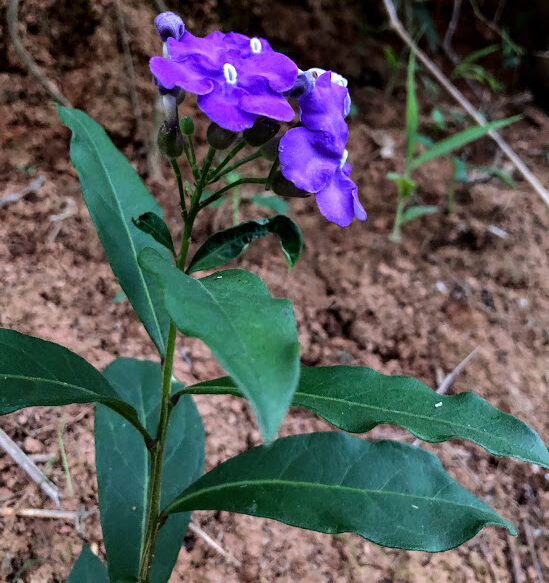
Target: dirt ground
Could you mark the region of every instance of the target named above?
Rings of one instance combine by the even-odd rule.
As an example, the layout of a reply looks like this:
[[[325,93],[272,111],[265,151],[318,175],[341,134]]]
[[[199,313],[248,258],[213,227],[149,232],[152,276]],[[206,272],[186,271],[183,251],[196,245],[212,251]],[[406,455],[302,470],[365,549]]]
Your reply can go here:
[[[403,90],[387,97],[383,84],[370,83],[375,74],[362,76],[352,94],[358,112],[351,122],[349,158],[369,220],[342,229],[323,220],[311,199],[291,201],[291,214],[304,232],[304,254],[290,275],[273,239],[254,243],[237,265],[260,274],[274,295],[291,298],[296,312],[305,365],[353,364],[372,367],[386,374],[411,374],[433,387],[477,346],[479,352],[450,388],[450,394],[471,389],[498,407],[528,422],[547,442],[549,438],[547,395],[549,376],[549,210],[518,175],[516,191],[494,180],[458,187],[455,213],[442,212],[407,225],[400,246],[389,241],[396,194],[385,173],[402,169]],[[126,302],[112,303],[119,288],[109,268],[79,191],[79,184],[68,160],[69,133],[60,125],[43,90],[24,71],[4,36],[0,36],[0,183],[0,198],[21,190],[40,175],[45,181],[36,192],[0,209],[0,325],[64,344],[100,368],[119,355],[154,359],[154,350]],[[440,456],[445,468],[468,489],[514,523],[520,535],[513,540],[502,530],[489,527],[459,549],[434,555],[380,548],[354,535],[331,536],[294,529],[272,521],[225,513],[197,512],[192,519],[236,559],[227,560],[194,534],[189,534],[170,582],[261,582],[348,583],[542,582],[540,569],[549,574],[549,475],[538,467],[492,456],[477,446],[459,440],[425,447]],[[0,426],[31,456],[55,455],[53,466],[40,462],[63,495],[62,508],[87,515],[77,522],[9,516],[9,509],[54,508],[7,455],[0,454],[0,580],[30,583],[63,582],[84,542],[103,557],[93,462],[93,406],[26,409],[0,419]],[[136,2],[124,8],[144,126],[136,126],[113,4],[107,0],[91,4],[34,0],[22,6],[20,29],[26,47],[73,103],[101,122],[143,175],[147,173],[146,153],[154,94],[146,59],[160,50],[152,26],[152,3]],[[207,469],[260,441],[250,409],[243,401],[227,397],[198,397],[196,401],[205,423]],[[529,104],[519,106],[526,117],[503,134],[548,188],[549,117]],[[196,340],[179,339],[176,375],[187,384],[222,374],[206,347]],[[444,160],[428,164],[416,173],[422,202],[444,206],[452,167]],[[145,181],[164,208],[174,229],[177,225],[177,195],[166,164],[160,160],[160,171]],[[281,430],[281,435],[325,429],[327,425],[307,412],[291,410]],[[232,222],[228,205],[200,219],[195,241]],[[209,32],[215,20],[210,4],[192,5],[187,23],[195,32]],[[78,38],[57,12],[69,6],[90,10]],[[472,162],[488,166],[497,154],[491,142],[485,140],[467,151]],[[366,437],[413,440],[405,431],[383,425]],[[354,72],[366,51],[374,64],[382,49],[365,43],[348,62]],[[512,100],[499,97],[490,105],[497,118],[518,111]],[[432,96],[420,94],[423,110],[422,127],[428,132]],[[72,492],[59,455],[59,434],[66,449]],[[263,213],[258,208],[242,204],[243,219]],[[198,124],[199,152],[204,154],[204,123]],[[438,108],[449,112],[453,105],[440,94]],[[182,105],[181,114],[197,111],[190,98]],[[323,52],[333,39],[329,21]],[[295,42],[301,48],[309,38],[302,34]],[[393,152],[381,148],[392,140]],[[344,60],[336,64],[344,74]]]

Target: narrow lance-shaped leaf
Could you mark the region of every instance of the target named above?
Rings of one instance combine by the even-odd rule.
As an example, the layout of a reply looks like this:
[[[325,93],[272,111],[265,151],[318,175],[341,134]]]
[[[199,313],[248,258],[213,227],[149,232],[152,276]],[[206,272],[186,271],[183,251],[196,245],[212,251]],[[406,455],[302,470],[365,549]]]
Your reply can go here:
[[[104,407],[98,406],[96,410],[95,427],[96,460],[101,521],[111,581],[134,581],[138,573],[145,532],[150,470],[150,455],[139,435],[130,425]],[[165,504],[177,494],[183,483],[189,484],[202,474],[204,457],[204,434],[200,417],[190,397],[186,397],[173,409],[166,439],[162,473],[161,504]],[[135,406],[142,422],[149,432],[154,433],[158,420],[161,380],[160,363],[122,358],[111,363],[104,372],[105,376],[121,396]],[[185,536],[191,513],[186,513],[170,517],[159,533],[149,583],[165,583],[169,578]]]
[[[416,147],[417,141],[418,121],[419,119],[415,85],[415,54],[411,50],[408,64],[407,77],[406,119],[406,141],[407,145],[406,162],[406,168],[409,172],[409,166]]]
[[[467,439],[485,448],[494,455],[513,457],[549,468],[549,453],[537,433],[520,420],[495,408],[479,396],[468,392],[450,396],[440,395],[419,381],[410,377],[384,375],[368,368],[340,366],[328,367],[302,367],[299,383],[291,405],[309,409],[342,430],[354,433],[365,433],[380,424],[390,424],[403,427],[424,441],[439,442],[456,438]],[[236,385],[228,376],[187,387],[184,392],[192,393],[239,394]]]
[[[98,557],[92,553],[88,546],[83,546],[80,556],[75,563],[67,580],[66,583],[109,583],[109,579],[107,569]]]
[[[489,123],[483,126],[472,127],[438,142],[433,146],[411,161],[410,170],[417,168],[428,161],[438,157],[443,156],[476,140],[486,135],[491,131],[500,129],[519,120],[523,117],[519,115],[499,121]]]
[[[279,238],[282,250],[287,260],[290,269],[294,266],[302,251],[302,237],[299,229],[293,220],[284,215],[278,215],[270,218],[251,220],[216,233],[208,238],[195,254],[187,270],[188,273],[214,268],[224,264],[240,256],[252,241],[270,234],[274,234]]]
[[[299,377],[299,347],[292,307],[288,300],[273,298],[261,280],[253,274],[243,270],[229,270],[217,272],[210,276],[197,280],[181,272],[150,248],[140,254],[140,263],[147,270],[156,275],[164,290],[166,307],[177,328],[186,335],[198,338],[205,342],[223,367],[232,377],[254,408],[264,438],[268,441],[273,438],[291,401]]]
[[[165,247],[174,255],[176,254],[171,234],[167,226],[161,217],[152,212],[148,212],[141,215],[136,219],[132,218],[133,224],[142,231],[150,235],[159,243]]]
[[[402,215],[400,222],[401,226],[417,218],[424,216],[433,214],[438,212],[438,207],[429,205],[425,206],[417,205],[419,206],[412,206],[406,209]]]
[[[274,519],[294,526],[327,533],[352,532],[383,546],[433,552],[446,550],[460,545],[488,524],[501,526],[516,534],[511,524],[502,518],[451,478],[433,454],[406,444],[389,441],[372,443],[338,432],[294,436],[280,439],[269,446],[259,446],[237,456],[218,466],[183,491],[165,510],[165,514],[193,510],[223,510]]]
[[[169,259],[169,254],[165,247],[132,225],[131,218],[149,212],[161,215],[161,210],[128,161],[115,147],[101,126],[83,112],[75,109],[58,106],[60,120],[72,131],[71,148],[71,160],[79,176],[83,196],[113,272],[141,321],[160,353],[164,355],[169,321],[161,299],[161,292],[155,279],[149,274],[144,274],[138,265],[137,256],[144,247],[153,247],[163,256]]]
[[[113,409],[142,430],[135,409],[121,399],[101,373],[81,357],[60,345],[20,333],[14,330],[0,329],[0,416],[25,407],[36,406],[57,406],[78,403],[101,402]]]

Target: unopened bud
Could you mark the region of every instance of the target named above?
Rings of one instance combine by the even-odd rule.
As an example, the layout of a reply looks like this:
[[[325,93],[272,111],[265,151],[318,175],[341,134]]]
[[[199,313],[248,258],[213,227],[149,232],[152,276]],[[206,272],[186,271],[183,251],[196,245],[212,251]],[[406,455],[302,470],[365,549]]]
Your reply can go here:
[[[285,197],[298,198],[304,198],[309,196],[311,194],[298,188],[290,181],[284,177],[281,171],[276,171],[272,179],[271,188],[277,195]]]
[[[210,146],[217,150],[223,150],[229,147],[234,141],[237,135],[236,133],[229,130],[224,129],[214,122],[213,122],[208,126],[207,133],[207,140]]]
[[[184,139],[178,123],[174,124],[170,124],[168,121],[164,121],[159,129],[157,137],[157,144],[160,151],[166,158],[171,159],[177,158],[182,154],[184,146]]]
[[[162,85],[158,79],[153,75],[153,82],[157,88],[158,92],[162,97],[167,96],[172,96],[176,98],[176,104],[178,105],[182,103],[185,98],[186,94],[184,90],[176,86],[171,89],[169,89]]]
[[[195,129],[194,122],[192,118],[188,116],[184,116],[180,121],[180,128],[183,134],[189,136],[193,134]]]
[[[275,136],[261,146],[260,151],[261,155],[268,160],[272,161],[276,160],[279,153],[278,149],[280,141],[282,136]]]
[[[166,11],[159,14],[154,20],[154,24],[158,34],[164,44],[168,38],[172,37],[179,41],[185,32],[185,27],[182,19],[177,15],[170,11]]]
[[[243,135],[244,138],[249,145],[253,147],[258,147],[266,143],[277,134],[280,128],[280,124],[269,118],[262,116],[258,116],[256,119],[252,128],[244,130]]]
[[[315,79],[310,71],[302,71],[300,70],[297,78],[293,88],[283,93],[286,98],[295,98],[297,99],[305,95],[311,91],[314,87],[315,83]]]

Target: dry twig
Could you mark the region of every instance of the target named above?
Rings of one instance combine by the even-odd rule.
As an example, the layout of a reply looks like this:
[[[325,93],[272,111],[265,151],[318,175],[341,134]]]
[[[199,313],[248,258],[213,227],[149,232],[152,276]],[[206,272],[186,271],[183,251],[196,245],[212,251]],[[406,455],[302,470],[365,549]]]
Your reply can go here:
[[[60,214],[49,215],[49,220],[54,223],[55,223],[50,233],[47,238],[46,247],[48,247],[54,242],[58,235],[62,227],[62,221],[73,216],[76,212],[76,203],[72,198],[66,197],[64,203],[65,201],[65,207]]]
[[[393,0],[383,0],[386,11],[389,17],[391,26],[433,76],[440,84],[480,126],[487,125],[485,121],[470,102],[464,96],[448,79],[425,53],[419,48],[406,31],[402,25],[399,19],[394,5]],[[549,206],[549,193],[537,178],[508,144],[503,139],[498,133],[492,130],[488,134],[496,143],[503,152],[511,161],[522,175],[529,183],[544,201]]]
[[[93,506],[89,511],[82,507],[77,511],[70,511],[50,509],[45,509],[25,508],[21,509],[15,508],[0,508],[0,516],[9,517],[24,517],[36,519],[46,519],[63,520],[72,523],[79,534],[84,535],[84,523],[86,519],[97,512],[97,507]]]
[[[39,189],[45,182],[45,176],[41,175],[30,183],[27,187],[20,191],[9,195],[0,199],[0,208],[1,208],[19,200],[32,193]]]
[[[524,583],[523,570],[522,572],[520,557],[518,552],[517,545],[515,538],[507,532],[507,540],[511,558],[512,571],[513,575],[513,583]]]
[[[26,472],[29,477],[39,485],[42,490],[49,498],[53,500],[58,508],[60,505],[60,496],[57,488],[28,457],[4,431],[0,428],[0,447],[5,450],[8,455]]]
[[[214,540],[204,531],[194,523],[190,521],[189,525],[189,529],[195,534],[201,538],[211,547],[225,558],[236,566],[240,566],[241,564],[232,554],[225,550]]]
[[[531,528],[529,522],[528,524],[527,519],[523,520],[523,525],[526,536],[527,542],[531,557],[534,568],[536,572],[538,583],[545,583],[545,579],[542,567],[539,561],[535,546],[534,536]]]
[[[15,52],[29,73],[34,76],[54,100],[67,107],[72,106],[68,100],[59,89],[44,73],[39,67],[24,47],[19,36],[18,25],[18,0],[9,0],[6,15],[9,33]]]

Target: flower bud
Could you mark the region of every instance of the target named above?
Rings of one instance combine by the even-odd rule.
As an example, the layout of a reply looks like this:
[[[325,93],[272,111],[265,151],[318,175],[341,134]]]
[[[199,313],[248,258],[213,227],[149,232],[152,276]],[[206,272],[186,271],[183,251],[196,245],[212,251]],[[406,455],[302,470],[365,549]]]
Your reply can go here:
[[[312,73],[309,71],[303,71],[299,70],[299,73],[293,88],[283,93],[286,98],[293,98],[297,99],[307,94],[313,89],[315,80]]]
[[[172,37],[179,41],[185,32],[185,27],[181,18],[172,12],[167,11],[159,14],[155,19],[154,24],[158,34],[164,44],[168,38]]]
[[[184,146],[184,139],[178,123],[175,124],[164,121],[159,129],[157,137],[157,144],[160,151],[166,158],[171,159],[177,158],[182,154]]]
[[[297,188],[292,182],[288,180],[283,176],[281,171],[276,171],[273,176],[271,184],[271,188],[277,195],[285,197],[298,198],[304,198],[310,196],[310,193]]]
[[[258,147],[266,143],[277,134],[280,128],[280,124],[269,118],[262,116],[258,116],[255,121],[253,127],[243,131],[243,137],[250,146],[254,147]]]
[[[195,129],[194,122],[192,118],[188,116],[184,116],[180,121],[180,128],[183,134],[189,136],[193,134]]]
[[[208,126],[207,133],[207,140],[210,146],[217,150],[223,150],[229,147],[234,141],[237,135],[237,133],[224,129],[214,122],[213,122]]]
[[[278,156],[278,149],[281,138],[282,137],[277,135],[272,138],[261,146],[260,151],[261,155],[268,160],[275,161]]]
[[[167,95],[176,97],[177,106],[184,101],[186,94],[184,90],[179,87],[175,86],[174,88],[170,89],[163,86],[155,76],[153,76],[153,81],[158,91],[159,95],[163,97]]]

